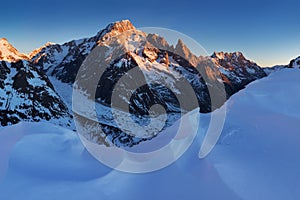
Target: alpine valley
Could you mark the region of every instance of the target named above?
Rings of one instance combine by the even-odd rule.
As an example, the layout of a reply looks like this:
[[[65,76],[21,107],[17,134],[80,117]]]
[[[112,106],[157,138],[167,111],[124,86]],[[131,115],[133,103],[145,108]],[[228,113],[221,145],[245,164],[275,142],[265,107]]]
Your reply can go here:
[[[100,78],[99,74],[82,77],[84,81],[88,82],[95,77],[99,79],[95,96],[98,107],[98,121],[106,135],[100,137],[92,131],[88,137],[110,144],[132,146],[139,143],[143,140],[127,134],[120,130],[114,121],[110,109],[112,92],[119,80],[130,70],[136,68],[145,80],[150,83],[138,88],[130,98],[119,96],[119,100],[128,102],[130,112],[137,123],[148,123],[149,108],[156,103],[163,106],[168,114],[166,126],[170,126],[179,118],[182,111],[186,112],[196,109],[187,102],[183,106],[175,96],[188,96],[187,91],[176,91],[177,86],[183,79],[188,81],[195,93],[201,113],[209,113],[223,105],[226,100],[252,82],[265,77],[272,72],[285,68],[300,68],[300,58],[293,60],[287,66],[278,66],[271,68],[262,68],[254,62],[249,60],[240,52],[226,53],[217,51],[210,56],[195,56],[181,39],[175,46],[169,44],[166,39],[154,33],[148,34],[135,28],[130,21],[124,20],[110,24],[93,37],[70,41],[63,44],[48,43],[27,55],[19,52],[4,38],[0,40],[0,116],[1,126],[9,126],[23,121],[30,122],[37,122],[48,121],[75,131],[73,117],[82,117],[72,112],[72,88],[79,70],[87,57],[97,48],[102,48],[108,58],[121,47],[130,47],[124,54],[114,59],[109,59],[109,65]],[[221,85],[220,91],[215,98],[220,99],[225,94],[225,99],[218,102],[214,105],[211,104],[210,87],[217,87]],[[158,84],[166,79],[171,88]],[[137,82],[136,77],[130,77],[130,82]],[[89,125],[94,122],[86,120],[85,125]],[[117,48],[107,48],[113,44]],[[219,84],[210,85],[210,82]],[[91,69],[86,69],[88,74]],[[126,90],[126,86],[120,89]],[[221,92],[223,86],[224,94]],[[152,135],[150,139],[156,136]]]

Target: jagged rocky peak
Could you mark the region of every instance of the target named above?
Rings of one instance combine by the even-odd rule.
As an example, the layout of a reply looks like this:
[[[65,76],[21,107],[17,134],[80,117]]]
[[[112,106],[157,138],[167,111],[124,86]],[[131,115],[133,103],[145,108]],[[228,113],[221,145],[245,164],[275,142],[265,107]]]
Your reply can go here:
[[[110,31],[114,31],[123,32],[128,30],[132,30],[135,29],[135,28],[132,23],[128,20],[121,20],[123,21],[119,21],[109,24],[107,29]]]
[[[175,48],[175,51],[178,55],[183,56],[189,56],[191,53],[189,49],[184,43],[181,39],[179,39]]]
[[[244,60],[245,58],[243,54],[244,53],[238,52],[225,52],[225,54],[222,50],[221,52],[214,52],[212,56],[210,57],[215,58],[222,60],[227,59],[239,59]]]
[[[214,52],[212,56],[211,55],[212,60],[219,69],[223,77],[223,78],[228,85],[226,87],[228,95],[229,94],[233,94],[244,87],[244,86],[253,81],[257,79],[259,79],[266,76],[266,74],[262,68],[255,63],[245,58],[245,56],[240,52],[224,53],[226,52]]]
[[[167,41],[162,37],[157,34],[155,34],[149,33],[147,36],[147,41],[159,49],[163,50],[174,51],[174,47],[169,45]]]
[[[104,41],[109,38],[117,35],[124,32],[132,30],[136,30],[136,29],[133,25],[129,20],[121,20],[123,21],[118,21],[110,24],[104,29],[100,31],[97,35],[98,39]]]
[[[257,64],[245,58],[245,56],[240,52],[235,52],[229,53],[227,52],[225,53],[221,51],[222,52],[214,52],[212,56],[211,57],[212,59],[216,64],[228,69],[232,69],[239,68],[241,69],[247,67],[259,67]]]
[[[295,59],[291,60],[288,66],[290,68],[300,68],[300,56]]]
[[[224,52],[222,51],[220,52],[214,52],[211,57],[213,58],[224,59],[225,57]]]
[[[177,43],[174,51],[175,53],[176,54],[180,56],[186,60],[194,66],[196,66],[199,61],[198,57],[192,53],[188,47],[186,45],[180,38]]]
[[[16,48],[11,45],[6,38],[1,38],[0,41],[0,60],[6,61],[9,62],[15,62],[19,60],[28,60],[28,56],[19,52]]]

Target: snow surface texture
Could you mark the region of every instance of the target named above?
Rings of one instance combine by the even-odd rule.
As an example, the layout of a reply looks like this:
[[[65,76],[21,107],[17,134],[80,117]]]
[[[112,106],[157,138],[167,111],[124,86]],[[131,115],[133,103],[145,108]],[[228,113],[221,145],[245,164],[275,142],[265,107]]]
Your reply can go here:
[[[299,132],[300,108],[299,100],[300,80],[300,69],[284,69],[273,73],[268,77],[252,83],[245,89],[231,97],[227,103],[228,111],[227,120],[219,142],[209,156],[202,160],[198,158],[199,149],[209,122],[209,114],[201,114],[200,125],[197,137],[188,151],[174,164],[161,170],[146,174],[128,174],[109,169],[97,161],[87,153],[76,135],[68,130],[44,123],[23,123],[3,129],[0,133],[0,199],[11,200],[18,200],[22,199],[35,200],[73,199],[71,200],[94,199],[116,200],[123,199],[137,200],[144,199],[226,199],[230,200],[241,199],[258,199],[287,200],[300,199],[300,158],[298,154],[300,150],[300,136]]]

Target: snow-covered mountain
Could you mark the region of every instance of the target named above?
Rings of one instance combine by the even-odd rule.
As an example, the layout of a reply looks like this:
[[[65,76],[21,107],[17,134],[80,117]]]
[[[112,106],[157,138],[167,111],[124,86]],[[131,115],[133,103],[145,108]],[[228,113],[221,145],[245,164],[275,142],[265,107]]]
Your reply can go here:
[[[183,98],[191,96],[190,91],[180,89],[181,82],[187,81],[191,86],[196,96],[201,112],[207,113],[221,106],[229,97],[243,88],[249,83],[267,75],[257,64],[248,60],[240,52],[230,53],[216,52],[210,57],[199,57],[193,54],[181,39],[175,46],[169,44],[164,38],[154,33],[148,34],[135,28],[130,21],[125,20],[118,22],[112,23],[92,37],[72,41],[61,44],[48,43],[27,55],[23,55],[14,50],[15,57],[9,57],[11,62],[16,61],[22,58],[25,64],[41,74],[45,73],[48,77],[44,77],[50,85],[51,80],[53,93],[58,94],[56,102],[60,105],[66,104],[60,114],[64,116],[70,115],[72,85],[84,60],[91,54],[93,50],[102,49],[105,53],[109,65],[100,78],[97,69],[86,68],[84,72],[87,76],[82,77],[83,81],[90,82],[94,79],[98,79],[96,94],[96,101],[103,106],[109,108],[111,104],[111,97],[117,83],[129,70],[136,69],[141,78],[131,77],[130,81],[136,84],[142,81],[147,83],[134,92],[130,98],[120,94],[117,101],[129,103],[129,111],[138,117],[143,118],[142,123],[146,120],[150,107],[155,104],[160,104],[165,108],[168,114],[167,124],[171,125],[180,115],[181,111],[187,112],[194,109],[195,105],[190,103],[189,99],[180,103],[177,97]],[[130,145],[140,142],[125,134],[113,123],[107,112],[103,112],[98,118],[103,128],[114,143]],[[212,106],[209,91],[212,88],[219,90],[214,98],[219,100],[216,105]],[[132,92],[125,83],[118,86],[116,90]],[[126,49],[121,56],[112,59],[111,56],[123,49]],[[51,117],[59,117],[58,113],[52,113]],[[36,117],[29,113],[28,119]],[[14,49],[11,45],[7,44],[8,49]],[[22,95],[18,101],[23,101]],[[226,89],[222,91],[223,84]]]
[[[92,50],[96,46],[98,42],[106,38],[111,37],[120,32],[129,30],[135,27],[129,22],[129,21],[125,20],[118,23],[114,23],[109,25],[104,29],[99,32],[94,37],[70,41],[61,45],[59,44],[48,43],[44,46],[36,50],[30,54],[31,61],[35,66],[44,71],[47,75],[55,77],[65,83],[73,83],[75,79],[78,70],[82,63],[86,57]]]
[[[147,34],[137,29],[128,20],[124,20],[110,24],[104,29],[98,32],[96,36],[79,40],[71,41],[61,45],[55,44],[46,45],[31,56],[32,63],[38,68],[42,70],[48,75],[64,83],[73,84],[79,69],[82,63],[93,50],[100,49],[105,56],[103,60],[109,60],[109,65],[100,78],[98,68],[103,66],[88,66],[79,73],[84,74],[81,79],[87,83],[93,82],[96,78],[100,81],[93,84],[98,84],[96,94],[96,98],[99,103],[106,106],[110,106],[113,91],[119,91],[118,102],[124,102],[129,104],[129,111],[134,114],[141,117],[149,115],[149,107],[155,104],[160,104],[165,108],[168,114],[167,124],[172,124],[173,121],[179,118],[182,110],[186,112],[193,110],[196,106],[187,99],[183,102],[179,102],[177,97],[182,99],[191,96],[190,91],[178,89],[183,81],[186,79],[193,89],[200,107],[200,111],[205,113],[209,112],[222,105],[228,97],[245,87],[249,83],[253,81],[266,76],[265,72],[256,64],[248,60],[240,53],[215,53],[210,57],[196,57],[180,39],[174,48],[163,38],[155,34]],[[114,144],[132,145],[141,141],[123,133],[112,121],[107,112],[99,112],[98,118],[106,134],[110,137]],[[125,96],[132,92],[129,86],[126,82],[120,84],[118,81],[132,69],[137,69],[137,73],[141,76],[132,76],[129,82],[136,84],[143,82],[147,83],[134,92],[132,96]],[[210,86],[205,78],[210,80],[214,84],[225,85],[225,89],[226,93],[222,93],[221,87],[214,98],[219,99],[218,105],[212,108],[209,92]],[[125,49],[121,55],[112,60],[111,56],[117,54],[124,49]],[[178,112],[177,118],[170,115]],[[61,88],[55,88],[59,91]],[[119,86],[115,87],[118,82]]]
[[[21,121],[33,121],[37,122],[42,121],[50,121],[61,126],[70,127],[72,123],[71,118],[72,118],[65,104],[54,90],[53,86],[45,74],[37,69],[29,62],[24,60],[15,62],[0,61],[0,119],[1,123],[0,126],[5,126],[15,124]]]
[[[289,65],[286,67],[293,68],[300,68],[300,56],[290,61]]]
[[[194,68],[198,64],[201,59],[191,53],[187,46],[180,40],[175,48],[171,45],[163,38],[155,34],[147,34],[138,30],[127,19],[123,21],[112,23],[98,33],[94,37],[71,41],[61,45],[55,44],[50,44],[45,46],[31,54],[31,62],[38,68],[44,71],[47,75],[52,76],[65,83],[73,83],[77,74],[79,68],[84,60],[95,47],[108,45],[106,40],[115,36],[127,34],[125,41],[117,44],[125,46],[130,43],[136,43],[140,45],[137,49],[133,46],[130,51],[126,52],[124,56],[118,60],[111,61],[111,66],[104,75],[99,83],[99,87],[104,89],[96,93],[96,97],[106,104],[109,104],[112,89],[119,78],[127,71],[137,66],[146,77],[152,80],[158,77],[165,78],[166,76],[170,79],[181,76],[188,79],[197,93],[197,95],[202,112],[210,112],[211,109],[209,104],[210,100],[208,94],[204,81]],[[263,70],[254,63],[248,60],[240,53],[226,53],[220,52],[213,55],[211,59],[216,66],[213,70],[214,77],[221,76],[225,85],[228,97],[236,92],[252,81],[266,76]],[[159,96],[156,101],[163,102],[174,102],[174,98],[168,91],[156,92],[165,96],[169,96],[170,100],[166,100]],[[141,102],[150,101],[143,98],[139,100],[139,105],[146,107]],[[169,106],[171,112],[175,110],[177,106]],[[143,109],[136,112],[144,115]],[[158,95],[152,95],[147,99],[152,99]]]
[[[20,60],[27,60],[28,58],[28,56],[26,55],[21,53],[8,42],[6,38],[0,38],[0,60],[6,61],[8,62],[12,62]]]
[[[134,40],[146,41],[148,42],[158,49],[175,52],[175,53],[188,61],[188,63],[179,63],[182,65],[190,65],[194,66],[199,60],[197,56],[193,55],[186,45],[179,39],[178,43],[175,48],[171,45],[163,38],[155,34],[147,34],[138,30],[127,20],[123,20],[123,21],[112,23],[92,37],[68,42],[61,45],[48,43],[50,44],[44,46],[40,49],[36,50],[29,55],[34,65],[46,72],[47,75],[53,76],[65,83],[73,83],[75,79],[78,70],[83,61],[86,57],[97,45],[101,45],[101,43],[109,38],[123,33],[132,30],[132,34],[141,34],[145,36]],[[212,60],[215,62],[219,69],[220,73],[224,75],[224,79],[228,79],[232,82],[234,82],[233,87],[239,84],[238,89],[244,86],[255,79],[260,78],[266,75],[260,67],[254,63],[246,59],[243,54],[238,52],[234,53],[225,53],[221,52],[212,54]],[[148,56],[145,50],[142,55],[137,56],[144,58]],[[228,82],[228,80],[224,80],[224,82]]]
[[[261,78],[266,76],[266,74],[262,68],[255,63],[245,58],[243,54],[240,52],[227,53],[221,52],[216,52],[211,56],[214,63],[215,63],[222,75],[224,83],[226,86],[227,92],[230,96],[246,86],[248,84],[253,81]]]
[[[137,90],[131,98],[119,95],[119,101],[124,101],[130,104],[130,112],[138,116],[148,116],[150,105],[157,104],[162,105],[166,110],[168,114],[169,125],[180,116],[175,114],[183,110],[187,112],[194,109],[194,105],[190,104],[188,100],[184,102],[179,102],[175,95],[181,96],[183,99],[190,96],[189,91],[184,91],[178,90],[183,80],[187,80],[195,92],[198,103],[200,106],[200,111],[206,113],[211,111],[222,105],[226,99],[253,81],[266,76],[263,70],[256,64],[248,60],[240,53],[215,53],[210,57],[198,57],[192,53],[186,45],[180,40],[175,46],[171,45],[163,38],[156,34],[148,34],[136,29],[127,19],[123,21],[112,23],[92,37],[72,41],[62,44],[48,43],[40,48],[35,50],[28,55],[23,57],[24,60],[28,60],[28,64],[33,66],[36,70],[42,70],[49,78],[54,86],[53,90],[58,93],[62,100],[71,108],[71,95],[72,87],[79,69],[85,59],[97,48],[101,48],[105,49],[110,64],[100,79],[99,74],[95,73],[91,76],[84,76],[84,81],[88,82],[95,78],[99,78],[98,87],[96,94],[96,100],[103,106],[110,106],[112,93],[116,83],[129,71],[134,68],[138,68],[138,72],[147,84]],[[103,128],[113,141],[113,143],[125,143],[130,146],[138,142],[121,131],[109,119],[107,111],[98,117]],[[222,88],[215,98],[220,99],[216,106],[212,108],[209,92],[211,85],[206,83],[208,80],[221,86],[224,84],[226,93],[222,93]],[[108,57],[118,51],[121,47],[127,49],[122,56],[112,60]],[[126,83],[118,89],[126,91]],[[67,109],[62,109],[62,115],[68,113]],[[131,77],[131,81],[136,82],[135,77]],[[87,69],[84,73],[88,74],[91,69]],[[118,48],[106,48],[114,45]],[[166,83],[168,87],[166,87],[161,83]]]

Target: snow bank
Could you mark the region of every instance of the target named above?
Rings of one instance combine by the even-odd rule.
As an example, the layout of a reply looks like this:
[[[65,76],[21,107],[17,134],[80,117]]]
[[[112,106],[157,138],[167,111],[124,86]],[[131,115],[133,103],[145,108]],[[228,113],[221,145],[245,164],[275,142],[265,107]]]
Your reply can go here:
[[[300,135],[299,131],[300,109],[300,70],[286,69],[272,74],[268,77],[252,83],[244,90],[231,97],[227,104],[229,111],[222,135],[218,143],[209,156],[201,160],[198,157],[200,146],[209,122],[209,114],[201,115],[200,126],[198,134],[192,145],[184,155],[171,166],[155,172],[144,174],[128,174],[109,169],[97,161],[86,152],[75,133],[49,124],[43,124],[23,123],[1,130],[0,135],[0,199],[9,200],[13,199],[44,200],[65,199],[80,200],[90,198],[111,200],[128,199],[133,200],[146,199],[226,199],[230,200],[239,199],[287,199],[300,199],[300,193]]]

